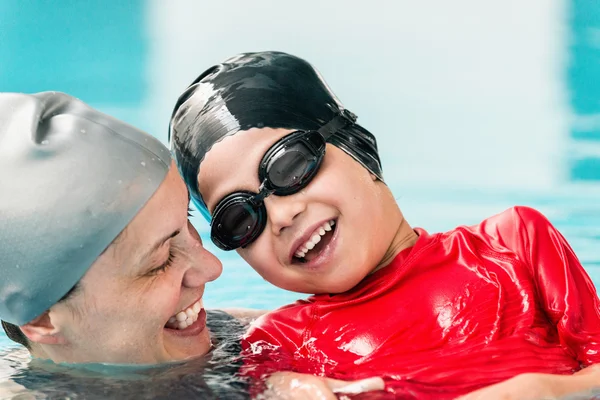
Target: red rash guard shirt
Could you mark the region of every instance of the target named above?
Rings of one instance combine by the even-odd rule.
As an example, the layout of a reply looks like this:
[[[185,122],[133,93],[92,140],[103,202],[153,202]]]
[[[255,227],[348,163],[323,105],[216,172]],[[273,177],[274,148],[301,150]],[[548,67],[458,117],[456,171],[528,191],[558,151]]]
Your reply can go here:
[[[379,376],[386,382],[386,391],[375,398],[403,398],[436,399],[451,398],[526,372],[569,374],[600,360],[600,310],[598,297],[593,284],[567,242],[542,214],[528,207],[514,207],[475,226],[457,228],[445,233],[431,234],[416,228],[419,238],[414,246],[399,253],[392,263],[370,275],[348,292],[332,295],[326,294],[316,295],[281,308],[258,319],[246,335],[242,343],[247,360],[243,370],[250,376],[261,377],[276,371],[286,370],[348,380]]]

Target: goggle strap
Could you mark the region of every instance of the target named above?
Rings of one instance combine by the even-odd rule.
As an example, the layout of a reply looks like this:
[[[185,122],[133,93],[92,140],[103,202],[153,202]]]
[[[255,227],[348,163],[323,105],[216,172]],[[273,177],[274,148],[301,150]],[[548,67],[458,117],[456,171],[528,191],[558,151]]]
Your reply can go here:
[[[264,199],[275,191],[275,190],[266,188],[267,179],[265,179],[259,188],[259,193],[249,199],[250,202],[256,207],[263,203]]]
[[[341,129],[348,125],[351,125],[355,123],[357,119],[356,115],[348,110],[344,109],[331,120],[320,128],[318,131],[321,134],[325,141],[332,135]]]

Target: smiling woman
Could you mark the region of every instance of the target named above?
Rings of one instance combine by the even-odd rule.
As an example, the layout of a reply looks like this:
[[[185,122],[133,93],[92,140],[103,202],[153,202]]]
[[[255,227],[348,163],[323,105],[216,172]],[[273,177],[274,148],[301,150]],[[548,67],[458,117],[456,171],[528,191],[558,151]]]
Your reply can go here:
[[[213,311],[207,314],[202,305],[205,284],[221,275],[221,263],[203,247],[198,233],[188,220],[189,194],[165,147],[155,139],[126,124],[100,113],[68,95],[54,92],[33,95],[0,94],[0,175],[5,189],[0,196],[0,218],[8,228],[1,231],[0,257],[5,277],[0,283],[0,317],[8,337],[25,346],[33,361],[18,351],[6,352],[3,358],[12,360],[19,373],[3,378],[1,397],[23,393],[45,395],[74,392],[87,398],[119,397],[129,392],[136,399],[178,393],[203,392],[207,398],[218,397],[224,388],[209,388],[201,376],[228,374],[227,396],[246,398],[243,382],[231,376],[236,370],[242,324],[226,313]],[[55,219],[54,223],[42,224],[37,216]],[[178,383],[194,377],[194,385]],[[173,319],[181,320],[176,327],[170,323]],[[131,364],[145,364],[144,368],[134,368]],[[192,359],[190,364],[172,363]]]
[[[0,96],[0,108],[5,122],[0,128],[0,152],[12,155],[3,159],[2,169],[10,197],[2,199],[1,219],[15,228],[2,231],[6,237],[0,248],[2,259],[19,267],[10,271],[1,292],[0,315],[12,337],[24,343],[35,357],[56,362],[78,363],[97,362],[150,364],[180,360],[206,354],[211,350],[210,334],[206,327],[206,314],[201,304],[205,284],[221,275],[221,263],[203,247],[199,235],[188,220],[188,192],[165,148],[158,141],[132,127],[98,112],[60,92],[34,95],[4,94]],[[41,215],[55,215],[57,224],[40,225],[31,216],[40,214],[42,207],[53,211]],[[187,320],[175,329],[167,326],[171,317],[180,318],[184,310]],[[36,194],[46,186],[48,195],[42,199]],[[107,162],[120,153],[119,163]],[[78,168],[83,161],[94,168]],[[21,185],[26,176],[29,186]],[[95,157],[95,162],[89,164],[91,155]]]
[[[182,329],[173,330],[167,327],[169,319],[201,300],[205,283],[218,277],[221,271],[221,264],[215,257],[204,249],[196,231],[187,219],[188,193],[175,167],[171,167],[167,175],[155,193],[128,225],[122,239],[114,243],[93,263],[80,282],[81,290],[67,304],[54,306],[46,316],[52,327],[52,342],[47,341],[49,334],[43,329],[42,321],[28,324],[22,328],[32,341],[32,353],[37,356],[63,362],[160,363],[206,354],[211,348],[209,332],[205,329],[205,312],[196,322]]]

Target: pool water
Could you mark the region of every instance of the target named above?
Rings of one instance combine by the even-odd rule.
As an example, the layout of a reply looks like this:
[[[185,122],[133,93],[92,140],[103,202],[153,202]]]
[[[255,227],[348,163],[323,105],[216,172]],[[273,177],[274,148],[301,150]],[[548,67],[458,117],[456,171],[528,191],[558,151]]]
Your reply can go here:
[[[385,177],[409,223],[433,232],[477,222],[514,205],[527,205],[541,210],[567,238],[596,285],[600,285],[600,78],[600,4],[595,0],[544,0],[489,2],[461,0],[446,4],[434,1],[363,2],[350,7],[342,0],[333,0],[324,4],[316,0],[296,4],[265,0],[261,7],[242,0],[215,2],[139,0],[124,2],[115,0],[63,1],[59,7],[55,2],[6,0],[0,2],[0,91],[32,92],[50,90],[66,91],[104,111],[144,129],[166,142],[168,122],[176,97],[200,72],[226,57],[243,51],[282,50],[302,56],[315,65],[342,101],[378,139]],[[210,249],[224,262],[223,276],[206,287],[205,302],[206,307],[251,307],[272,309],[303,296],[270,286],[233,252],[222,252],[209,243],[207,222],[196,216],[192,220]],[[27,360],[19,353],[0,362],[0,380],[9,377]],[[0,348],[13,348],[7,338],[0,334]]]

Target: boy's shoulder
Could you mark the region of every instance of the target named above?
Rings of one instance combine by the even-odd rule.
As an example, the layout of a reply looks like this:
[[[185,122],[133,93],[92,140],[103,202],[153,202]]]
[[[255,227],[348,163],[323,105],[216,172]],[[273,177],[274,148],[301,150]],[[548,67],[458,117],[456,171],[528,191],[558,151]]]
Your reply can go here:
[[[474,241],[477,243],[482,243],[491,248],[502,251],[508,250],[519,253],[529,248],[531,244],[536,242],[538,235],[543,232],[547,233],[557,231],[547,218],[539,211],[533,208],[525,206],[514,206],[502,212],[487,218],[475,225],[463,225],[446,232],[440,234],[439,238],[441,242],[455,241],[460,236],[469,242]]]
[[[468,227],[460,227],[455,229],[466,228],[478,232],[484,232],[490,234],[496,233],[501,234],[511,232],[523,233],[527,232],[531,233],[538,229],[552,225],[546,216],[536,209],[526,206],[514,206],[502,212],[487,218],[479,223]]]
[[[525,223],[549,223],[548,219],[539,211],[531,207],[527,206],[514,206],[499,214],[500,215],[506,215],[508,217],[515,219],[519,219]]]

